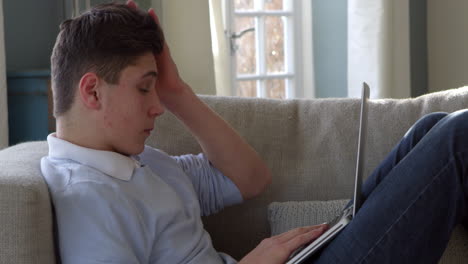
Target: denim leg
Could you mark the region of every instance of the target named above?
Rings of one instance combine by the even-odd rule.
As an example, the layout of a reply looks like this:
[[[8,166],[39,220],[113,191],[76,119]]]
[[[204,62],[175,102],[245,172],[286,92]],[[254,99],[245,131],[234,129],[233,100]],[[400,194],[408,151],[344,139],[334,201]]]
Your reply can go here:
[[[378,167],[366,180],[363,185],[362,189],[363,201],[364,201],[388,173],[413,149],[416,145],[440,120],[448,115],[448,113],[441,112],[437,112],[426,115],[417,121],[408,131],[399,142],[391,151]]]
[[[398,145],[366,182],[364,190],[366,198],[359,212],[350,224],[314,259],[313,263],[437,263],[444,251],[454,227],[466,217],[466,195],[468,188],[466,181],[468,170],[468,110],[462,110],[449,115],[437,114],[424,118],[415,124]]]
[[[435,125],[443,118],[447,116],[449,113],[441,112],[435,112],[424,116],[415,123],[407,132],[400,141],[390,152],[387,156],[373,172],[365,181],[361,190],[362,194],[362,201],[364,202],[370,194],[388,173],[403,159],[430,130]],[[353,199],[345,207],[347,208],[353,204]]]

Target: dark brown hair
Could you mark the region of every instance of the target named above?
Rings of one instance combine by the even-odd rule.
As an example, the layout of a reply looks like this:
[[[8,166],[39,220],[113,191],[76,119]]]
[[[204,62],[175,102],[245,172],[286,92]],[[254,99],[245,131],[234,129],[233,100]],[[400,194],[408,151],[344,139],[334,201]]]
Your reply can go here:
[[[67,112],[72,106],[77,86],[82,76],[87,72],[94,72],[108,83],[117,84],[122,70],[135,62],[138,57],[148,52],[158,54],[162,51],[164,39],[161,29],[149,14],[141,10],[131,8],[124,4],[111,3],[97,6],[75,18],[66,20],[60,25],[60,30],[51,57],[51,72],[54,103],[54,117],[59,116]]]

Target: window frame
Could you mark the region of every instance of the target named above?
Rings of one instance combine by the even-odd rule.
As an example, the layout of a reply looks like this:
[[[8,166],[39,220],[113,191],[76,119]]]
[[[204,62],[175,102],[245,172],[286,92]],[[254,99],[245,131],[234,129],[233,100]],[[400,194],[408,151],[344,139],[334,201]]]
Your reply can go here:
[[[283,0],[283,10],[257,10],[264,5],[265,0],[254,0],[255,10],[234,11],[234,1],[230,0],[225,0],[225,5],[226,31],[227,42],[231,44],[231,35],[239,32],[234,32],[234,21],[235,17],[251,17],[255,18],[256,64],[257,62],[256,73],[252,74],[237,74],[237,63],[236,54],[230,53],[230,63],[231,95],[237,95],[237,81],[256,81],[257,86],[256,96],[266,98],[265,80],[277,79],[284,80],[285,84],[285,99],[298,98],[313,98],[315,94],[313,84],[312,59],[312,32],[311,27],[303,27],[307,24],[311,25],[312,21],[311,3],[307,0]],[[284,61],[285,71],[278,73],[268,73],[266,69],[265,48],[265,39],[260,37],[265,35],[264,20],[265,16],[274,16],[282,18],[283,22],[284,38]],[[308,89],[302,89],[302,87],[311,87]],[[308,72],[307,77],[303,74]]]

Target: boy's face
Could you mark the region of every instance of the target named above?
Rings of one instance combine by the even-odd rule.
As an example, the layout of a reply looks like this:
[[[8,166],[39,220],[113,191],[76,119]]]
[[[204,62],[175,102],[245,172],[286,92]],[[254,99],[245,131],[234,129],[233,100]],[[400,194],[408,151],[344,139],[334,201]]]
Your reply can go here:
[[[144,143],[154,126],[155,118],[163,113],[164,109],[159,100],[155,86],[157,74],[156,62],[152,53],[148,53],[137,59],[136,63],[125,68],[121,73],[118,85],[104,83],[102,91],[102,111],[100,116],[104,131],[102,139],[105,143],[105,148],[125,155],[132,155],[141,153],[144,148]]]

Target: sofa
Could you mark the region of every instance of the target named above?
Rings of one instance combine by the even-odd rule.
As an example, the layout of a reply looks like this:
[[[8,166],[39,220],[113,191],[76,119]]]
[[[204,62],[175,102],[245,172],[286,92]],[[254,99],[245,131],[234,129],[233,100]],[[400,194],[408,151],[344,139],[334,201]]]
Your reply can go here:
[[[273,174],[273,182],[262,195],[245,203],[227,208],[221,212],[203,219],[205,226],[212,238],[215,248],[239,259],[257,245],[262,239],[298,226],[320,223],[331,219],[349,199],[353,193],[360,99],[354,98],[307,100],[303,99],[281,100],[231,97],[199,96],[235,128],[263,157]],[[57,263],[54,239],[54,224],[53,209],[46,184],[41,175],[39,159],[47,154],[48,148],[45,141],[23,143],[0,150],[0,263]],[[365,172],[366,178],[416,120],[427,113],[439,111],[451,112],[468,107],[468,86],[407,99],[391,99],[369,100],[369,111],[367,149],[365,159]],[[201,152],[200,147],[182,124],[169,112],[156,120],[154,133],[147,139],[147,144],[157,147],[172,155]],[[461,226],[457,226],[440,263],[468,263],[468,232]]]

